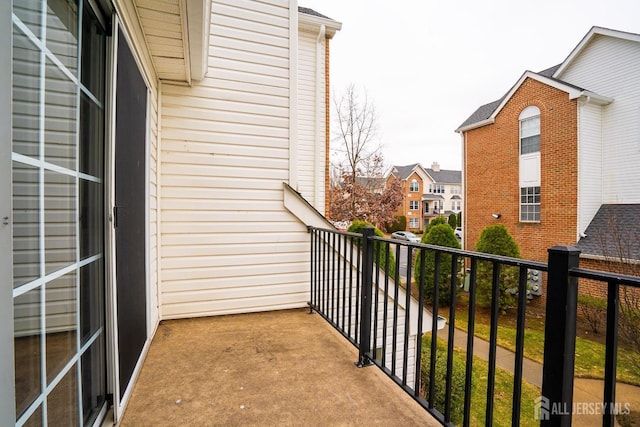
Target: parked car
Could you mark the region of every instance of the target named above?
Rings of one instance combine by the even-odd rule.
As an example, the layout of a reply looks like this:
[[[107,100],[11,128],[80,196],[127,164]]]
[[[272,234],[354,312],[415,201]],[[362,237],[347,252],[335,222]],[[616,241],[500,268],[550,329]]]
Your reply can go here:
[[[400,240],[402,240],[418,243],[422,240],[412,232],[404,231],[397,231],[391,234],[392,238]]]
[[[455,236],[459,239],[462,239],[462,233],[463,235],[462,228],[460,227],[456,227],[454,231]]]

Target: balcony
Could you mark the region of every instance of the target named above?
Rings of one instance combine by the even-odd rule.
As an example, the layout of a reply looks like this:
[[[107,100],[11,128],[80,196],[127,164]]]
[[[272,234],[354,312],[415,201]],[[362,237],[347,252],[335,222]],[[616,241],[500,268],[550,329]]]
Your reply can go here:
[[[282,311],[192,319],[164,321],[159,326],[122,422],[121,426],[158,425],[415,425],[436,426],[437,422],[377,368],[359,369],[353,364],[358,358],[358,352],[318,314],[308,314],[309,310],[288,310]]]
[[[578,251],[571,247],[551,247],[548,264],[375,237],[371,228],[360,234],[311,228],[310,309],[167,321],[160,323],[121,425],[357,425],[366,424],[397,425],[454,425],[498,425],[588,425],[616,426],[616,412],[628,408],[604,403],[628,404],[635,412],[640,405],[640,389],[616,381],[620,292],[624,288],[636,293],[640,285],[640,278],[579,268]],[[581,280],[603,282],[607,297],[604,381],[575,380],[577,290]],[[525,311],[529,273],[533,268],[545,276],[547,296],[544,337],[544,364],[525,359]],[[498,345],[499,310],[496,302],[505,272],[515,273],[517,322],[514,352],[508,351]],[[491,285],[490,336],[486,341],[474,337],[475,291],[480,274],[488,274]],[[456,293],[439,291],[441,285],[451,290],[463,284],[469,288],[468,317],[456,319]],[[432,304],[425,304],[424,280],[427,256],[431,256],[434,280]],[[438,300],[450,298],[446,327],[439,315]],[[508,391],[498,388],[498,377],[503,377],[508,370]],[[481,409],[483,421],[473,420],[472,407]],[[468,335],[456,328],[456,322],[467,321]],[[477,402],[477,383],[482,383],[483,400]],[[455,370],[457,381],[462,377],[462,389],[453,387]],[[595,414],[571,413],[576,410],[595,410]],[[525,396],[524,389],[532,387],[536,392]],[[480,263],[490,268],[481,273]],[[416,259],[420,260],[422,268],[415,268]],[[418,281],[411,276],[421,270]]]

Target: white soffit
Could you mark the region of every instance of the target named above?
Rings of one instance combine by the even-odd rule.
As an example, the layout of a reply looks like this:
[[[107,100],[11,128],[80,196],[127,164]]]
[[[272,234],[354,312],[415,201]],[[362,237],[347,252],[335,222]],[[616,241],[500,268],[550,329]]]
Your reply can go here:
[[[206,72],[208,48],[210,2],[206,0],[134,0],[141,27],[159,79],[191,83],[192,80],[201,80]]]

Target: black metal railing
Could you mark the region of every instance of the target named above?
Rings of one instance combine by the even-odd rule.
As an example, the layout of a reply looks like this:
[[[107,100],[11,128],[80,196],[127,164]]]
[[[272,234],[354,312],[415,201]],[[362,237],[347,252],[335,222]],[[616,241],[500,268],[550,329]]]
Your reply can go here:
[[[526,310],[527,299],[533,298],[531,276],[541,279],[547,273],[547,296],[544,355],[541,398],[536,403],[536,414],[544,425],[569,425],[572,413],[554,410],[554,406],[571,409],[575,350],[577,283],[578,277],[608,282],[609,294],[608,325],[617,325],[618,286],[640,287],[640,278],[577,268],[579,252],[572,247],[556,247],[549,249],[549,264],[532,261],[376,237],[372,228],[365,228],[361,234],[309,227],[311,246],[311,292],[310,309],[320,314],[359,349],[358,366],[377,365],[415,400],[444,425],[471,425],[471,416],[475,322],[479,279],[490,282],[490,321],[487,363],[485,425],[493,425],[498,349],[499,300],[509,276],[515,282],[506,290],[516,297],[516,330],[511,401],[511,424],[517,426],[522,418],[535,414],[521,414]],[[462,286],[468,291],[467,337],[462,345],[464,361],[464,397],[461,411],[453,402],[454,345],[456,333],[457,288]],[[607,328],[604,402],[615,402],[616,327]],[[438,315],[442,298],[448,299],[447,319]],[[436,384],[437,369],[444,369],[444,384]],[[446,354],[446,367],[438,367],[438,354]],[[423,357],[423,339],[430,339],[427,356]],[[604,414],[604,425],[612,425],[613,414]],[[430,293],[425,293],[426,277],[433,281]],[[439,335],[447,341],[440,343]]]

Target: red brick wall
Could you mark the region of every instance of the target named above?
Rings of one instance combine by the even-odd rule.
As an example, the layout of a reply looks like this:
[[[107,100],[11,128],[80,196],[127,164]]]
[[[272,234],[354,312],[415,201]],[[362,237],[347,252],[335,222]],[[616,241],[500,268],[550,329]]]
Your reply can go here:
[[[421,177],[417,173],[413,172],[406,180],[401,181],[402,188],[403,200],[396,211],[396,216],[405,216],[407,220],[407,230],[411,230],[416,231],[422,229],[422,217],[421,210],[423,209],[421,200],[424,192],[424,184]],[[410,192],[410,184],[413,179],[416,179],[419,185],[418,192]],[[419,209],[416,211],[412,211],[412,215],[408,214],[410,210],[410,201],[416,201],[420,202],[418,204]],[[415,228],[410,228],[410,218],[418,218],[419,227]]]
[[[464,160],[465,182],[465,248],[474,250],[481,231],[486,227],[498,223],[504,224],[516,241],[523,258],[540,261],[547,261],[547,248],[559,244],[575,244],[577,224],[577,101],[568,99],[569,94],[531,79],[527,78],[496,117],[495,123],[466,132]],[[532,105],[540,108],[541,124],[541,219],[539,223],[520,223],[519,215],[519,116],[523,109]],[[491,213],[501,213],[501,219],[494,219]]]

